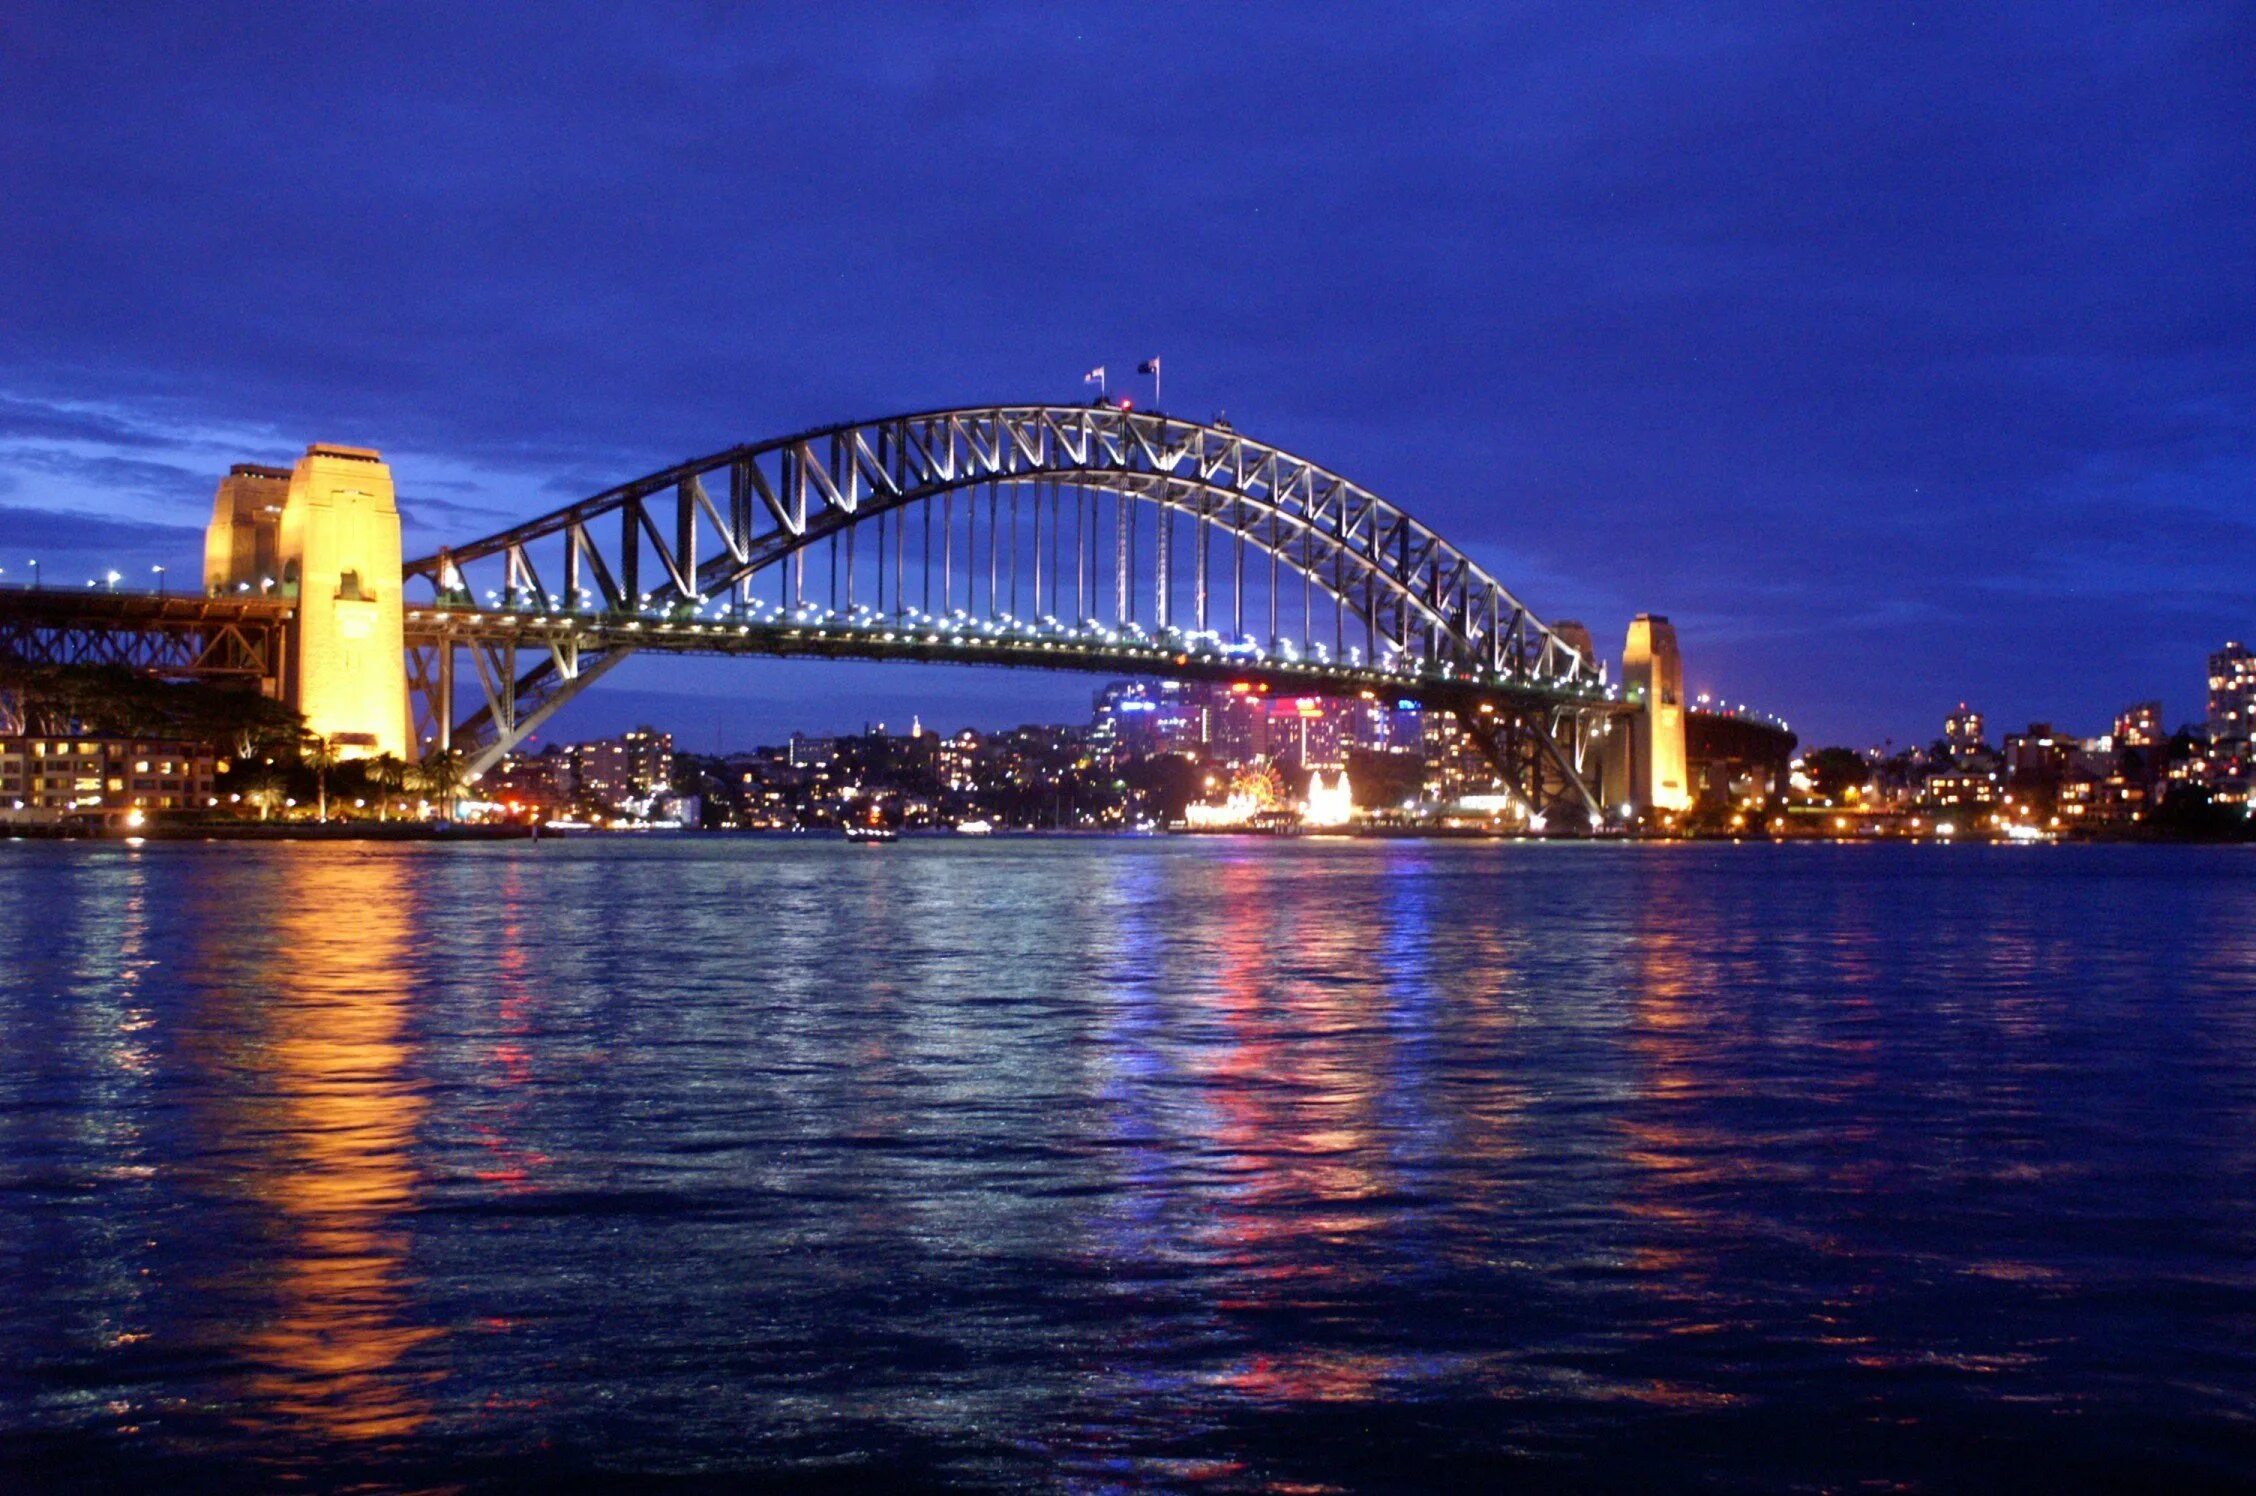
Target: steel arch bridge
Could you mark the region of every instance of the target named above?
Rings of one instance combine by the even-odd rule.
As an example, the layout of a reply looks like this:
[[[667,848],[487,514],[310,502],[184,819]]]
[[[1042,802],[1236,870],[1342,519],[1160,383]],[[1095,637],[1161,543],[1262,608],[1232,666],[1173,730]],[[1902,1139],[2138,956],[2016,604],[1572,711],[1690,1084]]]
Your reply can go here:
[[[824,427],[679,463],[500,532],[408,563],[407,646],[421,740],[462,753],[482,773],[573,696],[635,652],[914,659],[1249,681],[1306,694],[1389,695],[1454,712],[1534,813],[1571,805],[1594,815],[1597,744],[1624,708],[1586,644],[1560,636],[1469,557],[1399,507],[1321,466],[1227,428],[1102,405],[1017,405],[941,410]],[[456,721],[460,659],[474,671],[480,705]]]

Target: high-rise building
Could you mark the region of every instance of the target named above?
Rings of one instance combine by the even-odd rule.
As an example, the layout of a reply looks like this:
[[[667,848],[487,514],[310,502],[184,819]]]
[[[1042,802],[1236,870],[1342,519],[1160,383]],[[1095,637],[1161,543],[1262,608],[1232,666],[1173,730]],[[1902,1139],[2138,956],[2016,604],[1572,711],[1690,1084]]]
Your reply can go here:
[[[673,775],[673,736],[645,725],[614,738],[578,744],[571,749],[576,790],[583,798],[611,807],[669,788]]]
[[[1270,700],[1267,721],[1269,756],[1275,758],[1291,757],[1303,768],[1335,768],[1344,764],[1345,746],[1343,729],[1347,724],[1347,702],[1311,696]]]
[[[1202,746],[1206,727],[1203,688],[1177,681],[1128,680],[1107,683],[1095,696],[1090,741],[1100,754],[1141,757],[1156,753],[1194,751]]]
[[[1217,764],[1234,767],[1252,762],[1268,753],[1267,712],[1268,699],[1265,688],[1242,682],[1208,688],[1204,709],[1205,739],[1208,755]]]
[[[2256,653],[2235,640],[2209,657],[2208,699],[2208,731],[2212,743],[2247,741],[2256,727]]]
[[[1944,738],[1955,758],[1986,749],[1985,722],[1983,714],[1970,708],[1966,703],[1961,702],[1956,711],[1945,719]]]

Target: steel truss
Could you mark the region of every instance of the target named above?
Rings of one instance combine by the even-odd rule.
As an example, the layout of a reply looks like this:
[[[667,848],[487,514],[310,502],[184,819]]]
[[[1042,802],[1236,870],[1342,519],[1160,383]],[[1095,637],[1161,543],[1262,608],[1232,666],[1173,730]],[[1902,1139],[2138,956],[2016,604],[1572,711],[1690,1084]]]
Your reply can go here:
[[[28,665],[115,666],[170,679],[255,683],[270,694],[279,694],[290,605],[275,602],[29,589],[0,593],[0,658]]]
[[[1100,406],[1014,406],[942,411],[829,427],[683,462],[495,535],[408,563],[430,600],[410,617],[411,673],[424,740],[464,750],[476,771],[490,766],[572,696],[637,648],[714,648],[713,636],[657,638],[652,624],[708,617],[802,621],[813,611],[844,619],[1059,621],[1123,630],[1144,641],[1239,640],[1297,663],[1322,662],[1298,688],[1314,692],[1384,664],[1392,690],[1449,702],[1534,807],[1572,800],[1595,811],[1583,758],[1592,726],[1613,710],[1602,668],[1556,635],[1483,568],[1399,508],[1326,469],[1228,429]],[[453,721],[459,657],[468,658],[482,704],[460,723]],[[783,652],[779,633],[746,629],[730,652]],[[1068,650],[1055,665],[1115,669]]]

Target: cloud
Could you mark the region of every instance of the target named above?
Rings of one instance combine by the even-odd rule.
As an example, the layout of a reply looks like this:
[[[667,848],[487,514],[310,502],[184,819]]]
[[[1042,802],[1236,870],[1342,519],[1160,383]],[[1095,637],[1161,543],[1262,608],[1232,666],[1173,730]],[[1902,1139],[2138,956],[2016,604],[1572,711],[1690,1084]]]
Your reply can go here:
[[[0,567],[9,585],[31,580],[31,561],[38,560],[41,582],[51,586],[71,586],[114,568],[133,580],[126,585],[144,585],[151,566],[161,565],[184,582],[200,571],[204,537],[201,529],[139,520],[0,503]]]
[[[39,440],[97,444],[111,448],[142,449],[177,446],[177,439],[105,411],[0,396],[0,442]]]
[[[147,499],[178,505],[208,505],[216,485],[215,474],[169,463],[112,454],[88,454],[60,447],[17,446],[0,450],[0,463],[18,471],[66,480],[75,489],[108,501]]]

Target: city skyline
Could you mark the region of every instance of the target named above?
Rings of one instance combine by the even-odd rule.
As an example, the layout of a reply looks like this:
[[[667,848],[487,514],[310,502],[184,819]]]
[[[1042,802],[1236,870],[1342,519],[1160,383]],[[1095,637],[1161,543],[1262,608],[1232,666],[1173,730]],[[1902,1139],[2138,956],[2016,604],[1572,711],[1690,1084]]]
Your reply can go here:
[[[2095,721],[2159,693],[2174,721],[2195,717],[2203,655],[2252,626],[2244,588],[2256,534],[2236,512],[2254,462],[2241,404],[2251,362],[2247,105],[2226,68],[2247,23],[2197,9],[2106,26],[2029,10],[1990,17],[1814,17],[1791,29],[1408,22],[1370,60],[1314,27],[1293,38],[1261,18],[1029,17],[1002,28],[905,21],[864,56],[815,23],[723,37],[678,21],[605,38],[600,20],[530,36],[479,18],[438,48],[412,18],[338,19],[323,39],[357,66],[316,80],[287,65],[295,29],[240,12],[121,28],[34,10],[5,41],[11,133],[39,145],[2,166],[22,227],[0,261],[27,293],[0,379],[0,569],[182,568],[216,473],[324,439],[383,446],[397,462],[411,548],[485,530],[690,452],[818,421],[981,396],[1072,399],[1091,364],[1121,373],[1165,353],[1170,407],[1313,452],[1445,530],[1549,617],[1587,620],[1606,648],[1637,611],[1669,613],[1685,636],[1687,686],[1754,702],[1821,741],[1910,741],[1949,700],[1978,695],[1999,720]],[[939,696],[987,724],[1049,715],[1084,692],[1079,680],[883,668],[824,677],[837,719],[880,718]],[[759,732],[749,701],[804,699],[799,668],[635,662],[610,690],[667,693]],[[646,89],[701,100],[711,86],[758,93],[763,109],[650,124]],[[932,129],[968,169],[930,174],[892,147]],[[120,78],[97,124],[65,89],[91,70]],[[1156,236],[1142,207],[1181,191],[1194,209]],[[573,144],[570,168],[518,147],[554,135]],[[1267,61],[1251,71],[1196,60],[1247,51]],[[1499,134],[1537,145],[1523,154],[1474,149]],[[1329,78],[1317,110],[1287,80]],[[1365,143],[1379,116],[1411,125]]]

